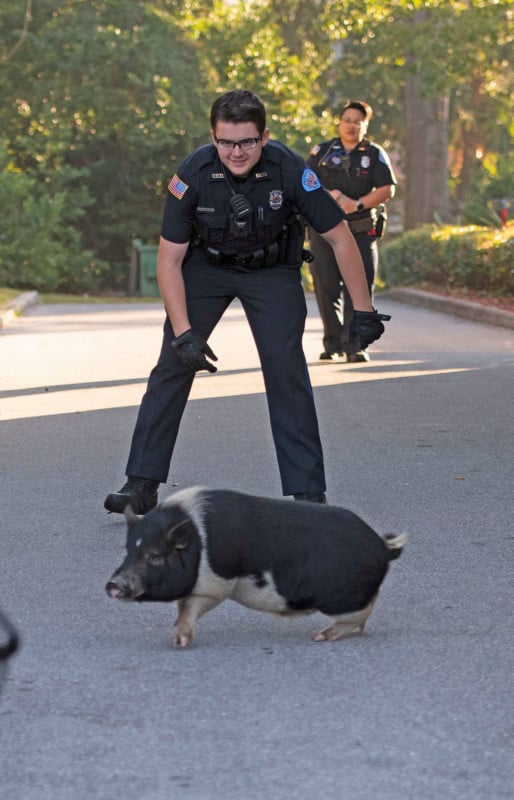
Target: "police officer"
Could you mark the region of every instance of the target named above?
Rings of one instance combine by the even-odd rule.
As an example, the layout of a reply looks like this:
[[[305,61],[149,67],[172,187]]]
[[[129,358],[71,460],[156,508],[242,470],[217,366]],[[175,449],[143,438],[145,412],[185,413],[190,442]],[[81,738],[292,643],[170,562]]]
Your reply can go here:
[[[394,195],[396,180],[390,161],[384,149],[365,138],[372,113],[372,107],[363,101],[351,101],[343,108],[339,124],[339,137],[316,145],[311,151],[307,163],[316,173],[324,187],[329,190],[345,213],[362,258],[371,298],[378,265],[377,240],[382,233],[385,217],[384,203]],[[345,282],[341,283],[341,273],[332,250],[323,238],[310,228],[310,247],[314,259],[310,265],[316,297],[324,329],[322,360],[345,358],[347,362],[369,361],[369,355],[350,331],[353,307],[350,294]]]
[[[300,275],[304,229],[298,220],[303,217],[332,245],[356,309],[352,328],[366,344],[380,337],[384,328],[381,320],[390,318],[373,310],[360,256],[346,224],[345,214],[300,157],[268,136],[265,108],[259,97],[246,90],[234,90],[220,96],[211,107],[211,144],[200,147],[184,161],[169,183],[157,260],[157,278],[167,314],[160,358],[151,373],[136,423],[126,470],[127,481],[120,491],[107,495],[104,504],[109,511],[121,513],[129,502],[137,514],[145,513],[156,505],[158,484],[166,481],[179,426],[196,370],[217,371],[212,362],[218,360],[206,341],[233,299],[239,298],[256,342],[265,381],[271,424],[284,494],[312,502],[326,502],[323,458],[312,389],[301,344],[307,310]]]

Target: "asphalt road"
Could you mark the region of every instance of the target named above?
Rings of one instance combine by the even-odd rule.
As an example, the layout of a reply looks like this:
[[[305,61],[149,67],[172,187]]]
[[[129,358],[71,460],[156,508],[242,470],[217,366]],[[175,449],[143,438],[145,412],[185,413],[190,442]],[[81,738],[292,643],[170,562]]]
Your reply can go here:
[[[159,304],[115,306],[36,306],[0,333],[0,504],[1,552],[0,605],[21,632],[22,647],[0,674],[0,796],[5,800],[243,800],[501,800],[514,797],[513,656],[513,572],[514,332],[383,299],[378,308],[393,315],[385,336],[371,348],[372,362],[362,365],[317,364],[321,332],[312,298],[305,340],[325,447],[329,502],[351,507],[381,532],[409,530],[412,539],[399,561],[393,563],[364,635],[334,643],[312,643],[310,636],[323,622],[321,615],[287,621],[225,603],[200,620],[195,645],[181,652],[170,647],[175,608],[160,604],[135,606],[109,600],[103,585],[124,554],[124,522],[103,510],[103,497],[122,484],[128,445],[140,397],[160,343],[162,316]],[[255,348],[239,308],[234,305],[212,337],[220,372],[197,376],[164,494],[195,483],[279,497],[280,488]]]

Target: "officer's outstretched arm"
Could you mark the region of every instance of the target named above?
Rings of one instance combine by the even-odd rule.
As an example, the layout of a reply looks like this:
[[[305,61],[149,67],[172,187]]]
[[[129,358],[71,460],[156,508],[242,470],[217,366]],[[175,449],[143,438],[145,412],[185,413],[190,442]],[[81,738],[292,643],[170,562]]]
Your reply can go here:
[[[343,220],[336,226],[322,235],[332,247],[342,278],[351,298],[355,310],[368,311],[373,311],[365,274],[364,267],[360,253],[354,238],[346,222]]]
[[[157,257],[157,277],[160,293],[175,336],[179,336],[191,327],[188,317],[184,283],[182,273],[182,264],[188,249],[188,243],[180,244],[171,242],[161,237]]]

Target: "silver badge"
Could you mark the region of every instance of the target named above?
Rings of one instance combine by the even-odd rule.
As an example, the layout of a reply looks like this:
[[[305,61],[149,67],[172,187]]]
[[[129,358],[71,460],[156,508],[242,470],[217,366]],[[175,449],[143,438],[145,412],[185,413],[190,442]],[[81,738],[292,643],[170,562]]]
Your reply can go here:
[[[283,203],[283,192],[280,190],[274,190],[269,193],[269,205],[272,210],[277,210],[281,208]]]
[[[370,158],[366,155],[361,157],[361,167],[365,169],[369,168],[370,164]]]

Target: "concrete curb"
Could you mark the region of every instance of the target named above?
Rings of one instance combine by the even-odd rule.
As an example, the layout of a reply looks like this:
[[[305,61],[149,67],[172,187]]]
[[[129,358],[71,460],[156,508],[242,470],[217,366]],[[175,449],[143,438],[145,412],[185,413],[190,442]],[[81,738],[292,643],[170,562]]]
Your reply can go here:
[[[468,319],[476,322],[514,329],[514,313],[466,301],[442,297],[425,291],[402,288],[396,288],[377,293],[378,303],[383,298],[418,306]],[[0,310],[0,330],[21,315],[27,308],[41,303],[38,291],[30,291],[21,294]]]
[[[19,295],[11,301],[4,307],[0,309],[0,329],[5,327],[24,312],[28,308],[40,303],[40,298],[37,291],[29,291]]]
[[[453,315],[481,323],[514,329],[514,313],[481,305],[473,302],[444,297],[419,290],[399,288],[384,291],[377,294],[377,298],[385,298]]]

